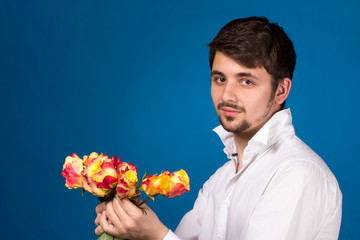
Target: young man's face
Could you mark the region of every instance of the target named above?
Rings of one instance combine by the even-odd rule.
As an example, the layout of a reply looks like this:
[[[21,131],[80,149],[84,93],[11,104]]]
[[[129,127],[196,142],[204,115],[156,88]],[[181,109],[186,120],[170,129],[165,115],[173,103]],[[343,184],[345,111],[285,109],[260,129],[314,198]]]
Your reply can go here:
[[[272,92],[271,75],[263,68],[248,68],[239,64],[230,58],[218,51],[215,56],[213,63],[211,75],[211,94],[214,105],[220,121],[223,127],[228,131],[238,134],[248,134],[253,135],[267,122],[276,111],[280,109],[279,105],[275,105],[274,97],[275,93]]]

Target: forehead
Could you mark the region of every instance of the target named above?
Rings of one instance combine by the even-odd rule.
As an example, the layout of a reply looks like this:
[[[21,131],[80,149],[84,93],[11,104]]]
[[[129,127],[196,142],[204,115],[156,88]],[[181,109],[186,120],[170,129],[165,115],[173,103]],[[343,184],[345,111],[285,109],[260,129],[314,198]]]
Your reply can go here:
[[[215,55],[212,68],[212,74],[215,73],[220,73],[220,74],[228,77],[235,76],[245,76],[250,75],[255,77],[259,79],[267,79],[271,80],[271,76],[264,67],[249,68],[237,62],[233,59],[218,51]]]

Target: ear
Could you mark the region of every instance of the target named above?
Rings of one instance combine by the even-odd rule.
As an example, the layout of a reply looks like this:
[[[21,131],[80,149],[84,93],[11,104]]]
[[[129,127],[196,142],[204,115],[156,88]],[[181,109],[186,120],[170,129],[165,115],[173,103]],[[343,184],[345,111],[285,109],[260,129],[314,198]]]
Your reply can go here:
[[[291,79],[289,78],[285,78],[281,80],[279,82],[275,96],[275,103],[280,105],[285,101],[289,94],[291,87]]]

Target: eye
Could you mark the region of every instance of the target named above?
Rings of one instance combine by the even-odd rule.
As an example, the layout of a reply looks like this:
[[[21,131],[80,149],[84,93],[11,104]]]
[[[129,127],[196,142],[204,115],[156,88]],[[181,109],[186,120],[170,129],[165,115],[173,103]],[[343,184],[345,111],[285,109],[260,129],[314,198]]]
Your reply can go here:
[[[241,81],[242,84],[246,86],[253,85],[253,82],[251,80],[245,79]]]
[[[213,79],[215,82],[220,83],[224,83],[226,81],[224,77],[219,76],[215,76]]]

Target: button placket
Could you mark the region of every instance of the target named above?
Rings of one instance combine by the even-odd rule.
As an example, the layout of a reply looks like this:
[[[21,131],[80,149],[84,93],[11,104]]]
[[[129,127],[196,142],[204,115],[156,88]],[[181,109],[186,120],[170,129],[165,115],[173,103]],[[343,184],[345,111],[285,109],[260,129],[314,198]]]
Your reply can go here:
[[[226,235],[227,223],[228,213],[231,201],[231,196],[235,186],[235,179],[238,177],[234,176],[229,182],[226,188],[223,200],[220,207],[219,219],[218,230],[218,239],[225,239]]]

